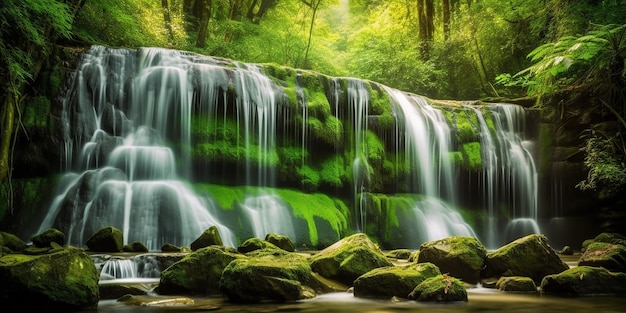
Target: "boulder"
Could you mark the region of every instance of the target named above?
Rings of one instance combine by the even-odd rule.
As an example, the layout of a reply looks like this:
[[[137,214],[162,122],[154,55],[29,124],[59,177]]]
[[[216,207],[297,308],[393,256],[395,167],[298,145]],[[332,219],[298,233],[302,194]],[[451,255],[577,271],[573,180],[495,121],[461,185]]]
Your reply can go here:
[[[438,266],[442,273],[447,273],[468,283],[472,284],[476,284],[480,277],[482,269],[483,269],[487,251],[483,244],[475,238],[471,237],[457,236],[453,236],[442,239],[423,243],[420,248],[420,252],[417,259],[417,263],[430,262]]]
[[[190,246],[193,251],[206,247],[214,245],[222,246],[223,242],[221,236],[217,227],[215,226],[211,226],[202,233],[197,239],[192,242]]]
[[[0,231],[0,235],[3,239],[3,245],[4,247],[9,249],[13,252],[20,252],[24,250],[27,246],[25,242],[16,236],[10,233]]]
[[[222,272],[227,265],[232,261],[239,258],[243,258],[245,256],[225,251],[219,246],[211,246],[199,249],[189,254],[173,264],[161,272],[160,281],[158,289],[158,294],[186,294],[209,295],[219,294],[219,283]]]
[[[267,234],[265,238],[265,241],[269,242],[282,249],[289,252],[294,252],[295,250],[295,243],[287,236],[275,234]]]
[[[603,267],[611,271],[626,272],[626,246],[619,244],[614,244],[603,242],[592,242],[587,248],[578,261],[578,266],[582,266]]]
[[[108,226],[101,229],[94,234],[88,239],[86,243],[89,250],[96,252],[118,252],[122,251],[123,245],[123,233],[118,229],[112,226]]]
[[[248,239],[242,243],[238,248],[237,246],[237,251],[241,253],[246,253],[262,249],[281,249],[268,241],[253,237]]]
[[[55,252],[41,255],[10,254],[0,257],[0,300],[3,311],[71,311],[96,308],[99,300],[99,294],[98,283],[99,275],[92,261],[84,251],[74,247],[66,247]]]
[[[547,239],[544,235],[532,234],[514,241],[493,251],[487,253],[486,266],[483,272],[483,277],[515,276],[521,276],[530,277],[536,284],[540,283],[544,276],[552,274],[556,274],[569,269],[568,265],[560,259],[556,253],[550,246]]]
[[[418,284],[428,278],[434,277],[442,274],[437,267],[431,263],[420,263],[401,266],[394,266],[378,268],[372,270],[358,277],[354,282],[354,296],[366,298],[382,298],[386,299],[396,297],[407,298],[408,296]]]
[[[59,230],[55,228],[49,228],[42,232],[32,237],[31,239],[33,243],[36,247],[44,248],[50,247],[51,242],[54,242],[61,246],[65,245],[65,234]]]
[[[299,254],[287,252],[281,249],[263,249],[249,253],[248,257],[235,259],[223,270],[220,282],[220,290],[231,302],[255,303],[265,301],[274,301],[278,302],[302,300],[315,297],[315,292],[308,285],[311,278],[311,269],[306,258]]]
[[[383,254],[379,247],[371,241],[366,234],[360,233],[347,237],[320,251],[309,259],[312,270],[327,278],[334,279],[344,284],[351,286],[356,278],[376,268],[391,266],[393,265]]]
[[[543,293],[552,294],[559,294],[573,296],[606,295],[626,295],[626,273],[614,273],[602,267],[579,266],[567,270],[560,273],[546,276],[541,283],[541,289]]]
[[[425,280],[415,287],[408,297],[411,300],[416,300],[422,302],[449,302],[468,301],[466,288],[461,280],[452,277],[445,274],[429,278]]]
[[[188,247],[180,247],[170,243],[165,243],[161,248],[161,252],[170,252],[174,253],[183,252],[191,252],[191,249]]]
[[[537,287],[535,283],[532,279],[528,277],[514,276],[507,277],[501,277],[496,283],[496,288],[501,291],[512,292],[537,292]]]
[[[149,250],[146,246],[146,245],[141,242],[137,241],[135,241],[131,243],[123,246],[122,251],[127,252],[133,252],[140,253],[149,252]]]

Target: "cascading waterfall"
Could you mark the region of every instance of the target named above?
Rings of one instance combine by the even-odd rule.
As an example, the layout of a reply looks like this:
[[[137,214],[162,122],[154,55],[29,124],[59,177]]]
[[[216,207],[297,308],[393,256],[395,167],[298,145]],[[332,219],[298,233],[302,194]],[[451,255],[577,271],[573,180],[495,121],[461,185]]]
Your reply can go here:
[[[285,153],[291,153],[286,161],[297,170],[281,168],[291,176],[291,183],[309,179],[297,171],[313,171],[337,160],[333,173],[347,173],[321,192],[340,193],[338,199],[350,204],[353,230],[365,233],[371,225],[369,195],[382,190],[371,149],[375,146],[381,108],[372,92],[379,92],[388,98],[392,116],[385,131],[393,132],[380,149],[394,149],[382,153],[398,154],[396,168],[406,169],[406,182],[396,183],[400,191],[416,195],[410,215],[412,234],[419,233],[419,237],[410,239],[418,247],[422,242],[455,235],[479,237],[461,216],[457,168],[451,156],[456,144],[454,130],[444,111],[423,97],[354,78],[323,78],[316,96],[324,99],[307,99],[306,79],[300,71],[283,81],[265,74],[263,65],[237,63],[168,49],[143,48],[136,51],[112,49],[95,46],[83,56],[63,103],[64,167],[68,172],[40,228],[57,227],[66,233],[69,244],[84,246],[88,237],[104,226],[115,226],[123,231],[125,243],[141,241],[153,251],[168,243],[186,247],[210,226],[217,226],[226,245],[235,246],[244,230],[261,239],[269,232],[294,238],[307,230],[300,227],[307,212],[297,211],[291,199],[283,199],[271,188],[280,184],[279,169]],[[485,116],[485,109],[465,108],[477,115],[481,150],[480,194],[482,203],[475,206],[486,209],[488,216],[486,238],[490,248],[500,243],[503,231],[497,223],[504,218],[510,233],[537,232],[537,176],[532,158],[523,137],[524,111],[519,105],[489,105],[489,117]],[[205,183],[218,176],[228,176],[214,179],[222,186],[242,187],[243,196],[228,203],[213,201],[212,194],[200,196],[187,184]],[[325,221],[315,224],[319,216],[312,216],[307,229],[324,228],[334,230],[335,225]],[[511,209],[507,216],[498,216],[502,203]],[[300,152],[281,151],[283,142]],[[198,150],[208,150],[206,159],[198,160]],[[286,94],[289,87],[293,93],[292,99]]]

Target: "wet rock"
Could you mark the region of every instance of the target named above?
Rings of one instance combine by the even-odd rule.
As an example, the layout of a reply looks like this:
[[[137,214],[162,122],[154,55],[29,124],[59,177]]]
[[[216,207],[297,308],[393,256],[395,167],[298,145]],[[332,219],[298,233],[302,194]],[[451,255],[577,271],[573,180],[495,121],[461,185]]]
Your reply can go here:
[[[241,244],[237,249],[238,252],[242,253],[246,253],[262,249],[281,249],[268,241],[253,237],[248,239]]]
[[[448,238],[427,242],[421,245],[417,263],[430,262],[438,266],[442,273],[447,273],[468,283],[472,284],[476,284],[480,278],[481,270],[483,269],[486,256],[486,248],[475,237],[453,236]]]
[[[586,295],[626,295],[626,273],[614,273],[602,267],[579,266],[567,270],[561,273],[546,276],[541,283],[541,289],[543,293],[554,294],[572,295],[577,296]]]
[[[146,245],[141,242],[137,241],[135,241],[130,244],[126,245],[123,246],[122,251],[127,252],[136,252],[138,253],[149,252],[149,250],[146,246]]]
[[[24,250],[27,246],[25,242],[16,236],[10,233],[0,231],[0,235],[3,239],[3,247],[10,249],[10,251],[15,252],[19,252]]]
[[[161,247],[161,251],[164,252],[172,252],[176,253],[181,252],[191,252],[191,249],[188,247],[181,247],[174,245],[170,243],[166,243]]]
[[[540,283],[544,276],[559,273],[570,268],[567,264],[562,261],[556,253],[550,246],[547,239],[544,235],[533,234],[518,239],[491,252],[487,252],[486,266],[483,272],[483,277],[515,276],[521,276],[530,277],[536,284]]]
[[[33,243],[36,247],[44,248],[50,247],[50,243],[54,242],[61,246],[65,245],[65,234],[59,230],[55,228],[48,228],[43,232],[32,237],[31,239]]]
[[[146,307],[182,307],[194,305],[196,303],[193,299],[185,297],[160,297],[156,298],[147,296],[137,295],[133,295],[129,294],[121,297],[117,299],[117,301],[130,305]]]
[[[375,244],[364,233],[359,233],[345,238],[322,250],[310,258],[310,263],[312,270],[327,278],[334,279],[347,285],[352,285],[355,279],[364,274],[376,268],[389,266],[393,265],[383,254],[379,247]]]
[[[614,244],[603,242],[592,242],[587,248],[578,261],[578,266],[584,266],[603,267],[611,271],[626,272],[626,246],[618,244]]]
[[[287,236],[275,234],[267,234],[265,238],[265,241],[269,242],[282,249],[289,252],[294,252],[295,250],[295,243]]]
[[[502,277],[497,281],[495,285],[497,289],[501,291],[512,292],[537,292],[537,287],[533,280],[529,277],[513,276],[508,277]]]
[[[305,257],[295,253],[290,253],[280,249],[264,249],[251,252],[248,257],[235,259],[223,270],[220,282],[220,289],[232,302],[247,302],[276,301],[280,302],[307,299],[315,296],[314,290],[308,286],[311,276],[311,269]]]
[[[219,230],[216,226],[211,226],[202,233],[197,239],[192,242],[190,246],[193,251],[206,247],[214,245],[222,246],[223,242]]]
[[[411,300],[416,300],[422,302],[449,302],[468,301],[466,288],[460,280],[444,274],[429,278],[417,285],[408,297]]]
[[[147,291],[141,289],[136,287],[126,285],[118,284],[105,284],[99,286],[99,294],[101,300],[106,299],[117,299],[125,295],[147,295]]]
[[[2,305],[2,310],[13,311],[67,311],[83,309],[96,309],[99,299],[98,281],[99,275],[89,256],[80,249],[73,247],[66,247],[55,252],[36,256],[20,254],[11,254],[0,257],[0,301]]]
[[[158,289],[158,294],[189,294],[210,295],[219,294],[219,283],[222,272],[230,262],[236,259],[245,257],[242,255],[225,251],[218,246],[212,246],[199,249],[189,254],[173,264],[161,272],[160,281]]]
[[[108,226],[103,228],[98,231],[87,240],[86,244],[90,251],[99,252],[118,252],[122,251],[123,245],[123,233],[118,229],[112,226]]]
[[[368,298],[382,298],[387,299],[395,297],[407,298],[416,286],[428,278],[434,277],[442,274],[437,267],[431,263],[421,263],[402,266],[395,266],[379,268],[374,269],[358,277],[354,282],[354,296]]]
[[[562,255],[573,255],[574,253],[573,248],[572,250],[571,246],[565,246],[558,252]]]

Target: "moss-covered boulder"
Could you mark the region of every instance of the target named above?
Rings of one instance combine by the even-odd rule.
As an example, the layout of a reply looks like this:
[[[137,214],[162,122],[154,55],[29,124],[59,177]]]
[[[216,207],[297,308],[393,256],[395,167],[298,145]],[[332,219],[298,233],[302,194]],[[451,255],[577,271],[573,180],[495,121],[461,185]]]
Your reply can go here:
[[[220,281],[220,291],[232,302],[252,303],[266,301],[274,301],[279,302],[300,300],[315,297],[315,292],[307,285],[311,278],[311,269],[305,257],[299,254],[287,252],[281,249],[263,249],[248,253],[248,257],[235,259],[223,270]]]
[[[241,244],[237,247],[237,251],[241,253],[247,253],[258,250],[265,249],[281,249],[268,241],[254,237],[248,239]]]
[[[483,244],[475,238],[462,236],[453,236],[442,239],[423,243],[420,248],[420,252],[417,261],[419,263],[430,262],[438,266],[442,273],[447,273],[468,283],[473,284],[477,283],[480,277],[481,271],[483,269],[487,251]]]
[[[399,259],[408,260],[411,256],[413,252],[410,251],[412,250],[406,249],[393,249],[395,250],[387,251],[385,254],[386,257],[395,259]]]
[[[181,246],[177,246],[173,244],[169,243],[166,243],[162,245],[161,250],[163,252],[167,252],[165,253],[172,252],[170,253],[187,252],[191,252],[191,249],[188,247]]]
[[[133,252],[140,253],[149,252],[149,250],[145,244],[141,242],[137,241],[135,241],[131,243],[123,246],[122,251],[125,252]]]
[[[295,250],[295,243],[287,236],[276,234],[267,234],[265,238],[265,241],[269,242],[282,249],[289,252],[294,252]]]
[[[597,295],[626,295],[626,273],[615,273],[601,267],[579,266],[567,270],[560,273],[546,276],[541,283],[541,289],[543,293],[580,296]]]
[[[442,274],[437,267],[431,263],[420,263],[401,266],[393,266],[374,269],[358,277],[354,282],[354,296],[366,298],[387,298],[396,297],[407,298],[408,296],[418,284],[428,278],[434,277]]]
[[[514,276],[507,277],[500,277],[496,283],[496,288],[501,291],[512,292],[537,292],[537,287],[535,283],[532,279],[528,277]]]
[[[49,247],[51,242],[54,242],[62,246],[65,244],[65,234],[59,230],[55,228],[49,228],[42,232],[33,236],[31,239],[33,243],[36,247]]]
[[[3,311],[68,311],[84,309],[96,309],[99,299],[98,281],[99,275],[93,263],[87,254],[75,247],[66,247],[53,253],[38,255],[10,254],[0,257],[0,303]]]
[[[123,245],[123,235],[122,231],[112,226],[102,228],[91,236],[86,242],[87,246],[90,251],[99,252],[118,252],[122,251]]]
[[[544,276],[552,274],[556,274],[569,269],[569,266],[559,258],[555,251],[551,247],[547,239],[544,235],[536,234],[532,234],[516,240],[493,251],[487,253],[486,265],[482,277],[519,276],[530,277],[536,284],[540,283]]]
[[[10,249],[10,251],[15,252],[19,252],[24,250],[27,246],[25,242],[18,237],[13,234],[6,232],[4,232],[0,231],[0,236],[2,237],[3,241],[3,247]]]
[[[415,300],[422,302],[452,302],[467,301],[467,291],[462,281],[453,277],[444,274],[429,278],[425,280],[416,286],[413,291],[409,294],[408,299]]]
[[[619,244],[614,244],[603,242],[592,242],[587,248],[578,261],[578,266],[582,266],[603,267],[611,271],[626,272],[626,246]]]
[[[180,260],[176,262],[161,272],[160,281],[158,289],[158,294],[186,294],[209,295],[219,294],[219,283],[222,272],[227,265],[232,261],[239,258],[244,258],[242,254],[237,254],[225,251],[219,246],[211,246],[199,249],[189,254]]]
[[[198,249],[214,245],[222,246],[223,242],[219,230],[216,226],[211,226],[202,233],[197,239],[192,242],[190,246],[193,251],[198,250]]]
[[[379,247],[371,241],[366,234],[360,233],[349,236],[322,250],[309,259],[312,270],[327,278],[334,279],[351,286],[356,278],[376,268],[391,266],[392,264],[383,254]]]

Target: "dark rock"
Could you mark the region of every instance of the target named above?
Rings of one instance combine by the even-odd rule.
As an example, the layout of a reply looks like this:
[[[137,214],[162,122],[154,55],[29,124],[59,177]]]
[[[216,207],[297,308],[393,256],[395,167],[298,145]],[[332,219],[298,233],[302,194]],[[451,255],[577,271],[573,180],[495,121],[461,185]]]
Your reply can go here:
[[[212,246],[199,249],[189,254],[180,260],[176,262],[161,272],[160,281],[158,289],[158,293],[163,294],[187,294],[210,295],[219,294],[219,283],[222,272],[227,265],[233,260],[244,257],[243,255],[226,252],[216,246]]]
[[[468,301],[466,288],[461,281],[453,277],[444,274],[429,278],[425,280],[415,287],[415,289],[409,294],[408,298],[411,300],[415,300],[423,302],[449,302]]]
[[[65,234],[59,230],[55,228],[48,228],[43,232],[32,237],[31,239],[33,243],[37,247],[43,248],[46,247],[50,247],[50,242],[55,242],[61,246],[65,245]]]
[[[364,274],[376,268],[393,265],[383,254],[379,247],[371,241],[366,234],[360,233],[345,238],[326,248],[314,255],[309,259],[312,270],[325,277],[336,280],[347,285],[352,285],[355,279]]]
[[[99,286],[99,294],[101,300],[108,299],[117,299],[125,295],[147,295],[147,291],[141,289],[136,287],[126,285],[116,284],[104,284]]]
[[[96,309],[99,299],[98,281],[99,275],[93,263],[87,254],[75,247],[66,247],[56,252],[34,256],[19,254],[11,254],[0,257],[0,294],[3,311],[70,311],[84,309]]]
[[[232,302],[291,301],[311,298],[315,296],[314,290],[307,285],[311,278],[311,269],[305,257],[298,254],[287,252],[281,249],[266,249],[254,251],[249,257],[235,259],[223,270],[220,282],[220,289]]]
[[[130,244],[126,245],[123,246],[122,251],[127,252],[139,252],[137,253],[149,252],[149,250],[146,246],[146,245],[140,242],[136,241],[135,241]]]
[[[544,276],[559,273],[570,268],[568,265],[562,261],[556,253],[550,246],[547,239],[544,235],[533,234],[520,238],[496,250],[487,253],[486,267],[483,273],[483,277],[513,276],[523,276],[532,278],[536,284],[540,283]]]
[[[532,279],[528,277],[514,276],[510,276],[508,277],[501,277],[496,283],[496,288],[501,291],[512,292],[537,292],[537,287]]]
[[[222,246],[223,242],[221,236],[217,227],[215,226],[211,226],[202,233],[197,239],[192,242],[190,246],[193,251],[206,247],[214,245]]]
[[[16,236],[10,233],[0,231],[0,236],[4,237],[3,238],[3,242],[4,242],[3,246],[9,249],[13,252],[20,252],[24,250],[27,246],[25,242]]]
[[[265,241],[267,241],[284,250],[290,252],[294,252],[295,250],[295,243],[288,237],[283,235],[273,234],[267,234],[265,238]]]
[[[468,283],[472,284],[476,284],[480,278],[481,270],[483,269],[486,256],[486,248],[476,238],[459,236],[450,237],[434,241],[427,242],[421,245],[417,263],[430,262],[438,266],[442,273],[447,273]]]
[[[164,252],[172,252],[176,253],[181,252],[191,252],[191,249],[188,247],[181,247],[174,245],[170,243],[166,243],[161,247],[161,251]]]
[[[86,243],[89,250],[96,252],[120,252],[123,247],[123,233],[118,229],[112,226],[108,226],[101,229],[89,238]]]
[[[573,248],[572,250],[571,246],[564,246],[562,250],[559,253],[562,255],[573,255],[574,253]]]
[[[411,257],[412,253],[409,249],[394,249],[396,250],[392,250],[385,253],[385,256],[389,258],[401,259],[405,259],[407,260]]]
[[[567,270],[558,274],[549,275],[544,278],[541,283],[541,289],[543,293],[552,294],[558,294],[579,296],[598,295],[622,295],[626,294],[626,273],[614,273],[602,267],[579,266]]]
[[[437,267],[431,263],[421,263],[402,266],[394,266],[378,268],[372,270],[358,277],[354,282],[354,296],[358,297],[373,298],[389,298],[396,297],[407,298],[416,286],[428,278],[434,277],[442,274]]]
[[[582,266],[603,267],[611,271],[626,272],[626,246],[618,244],[614,244],[603,242],[592,242],[587,248],[578,261],[578,266]]]

